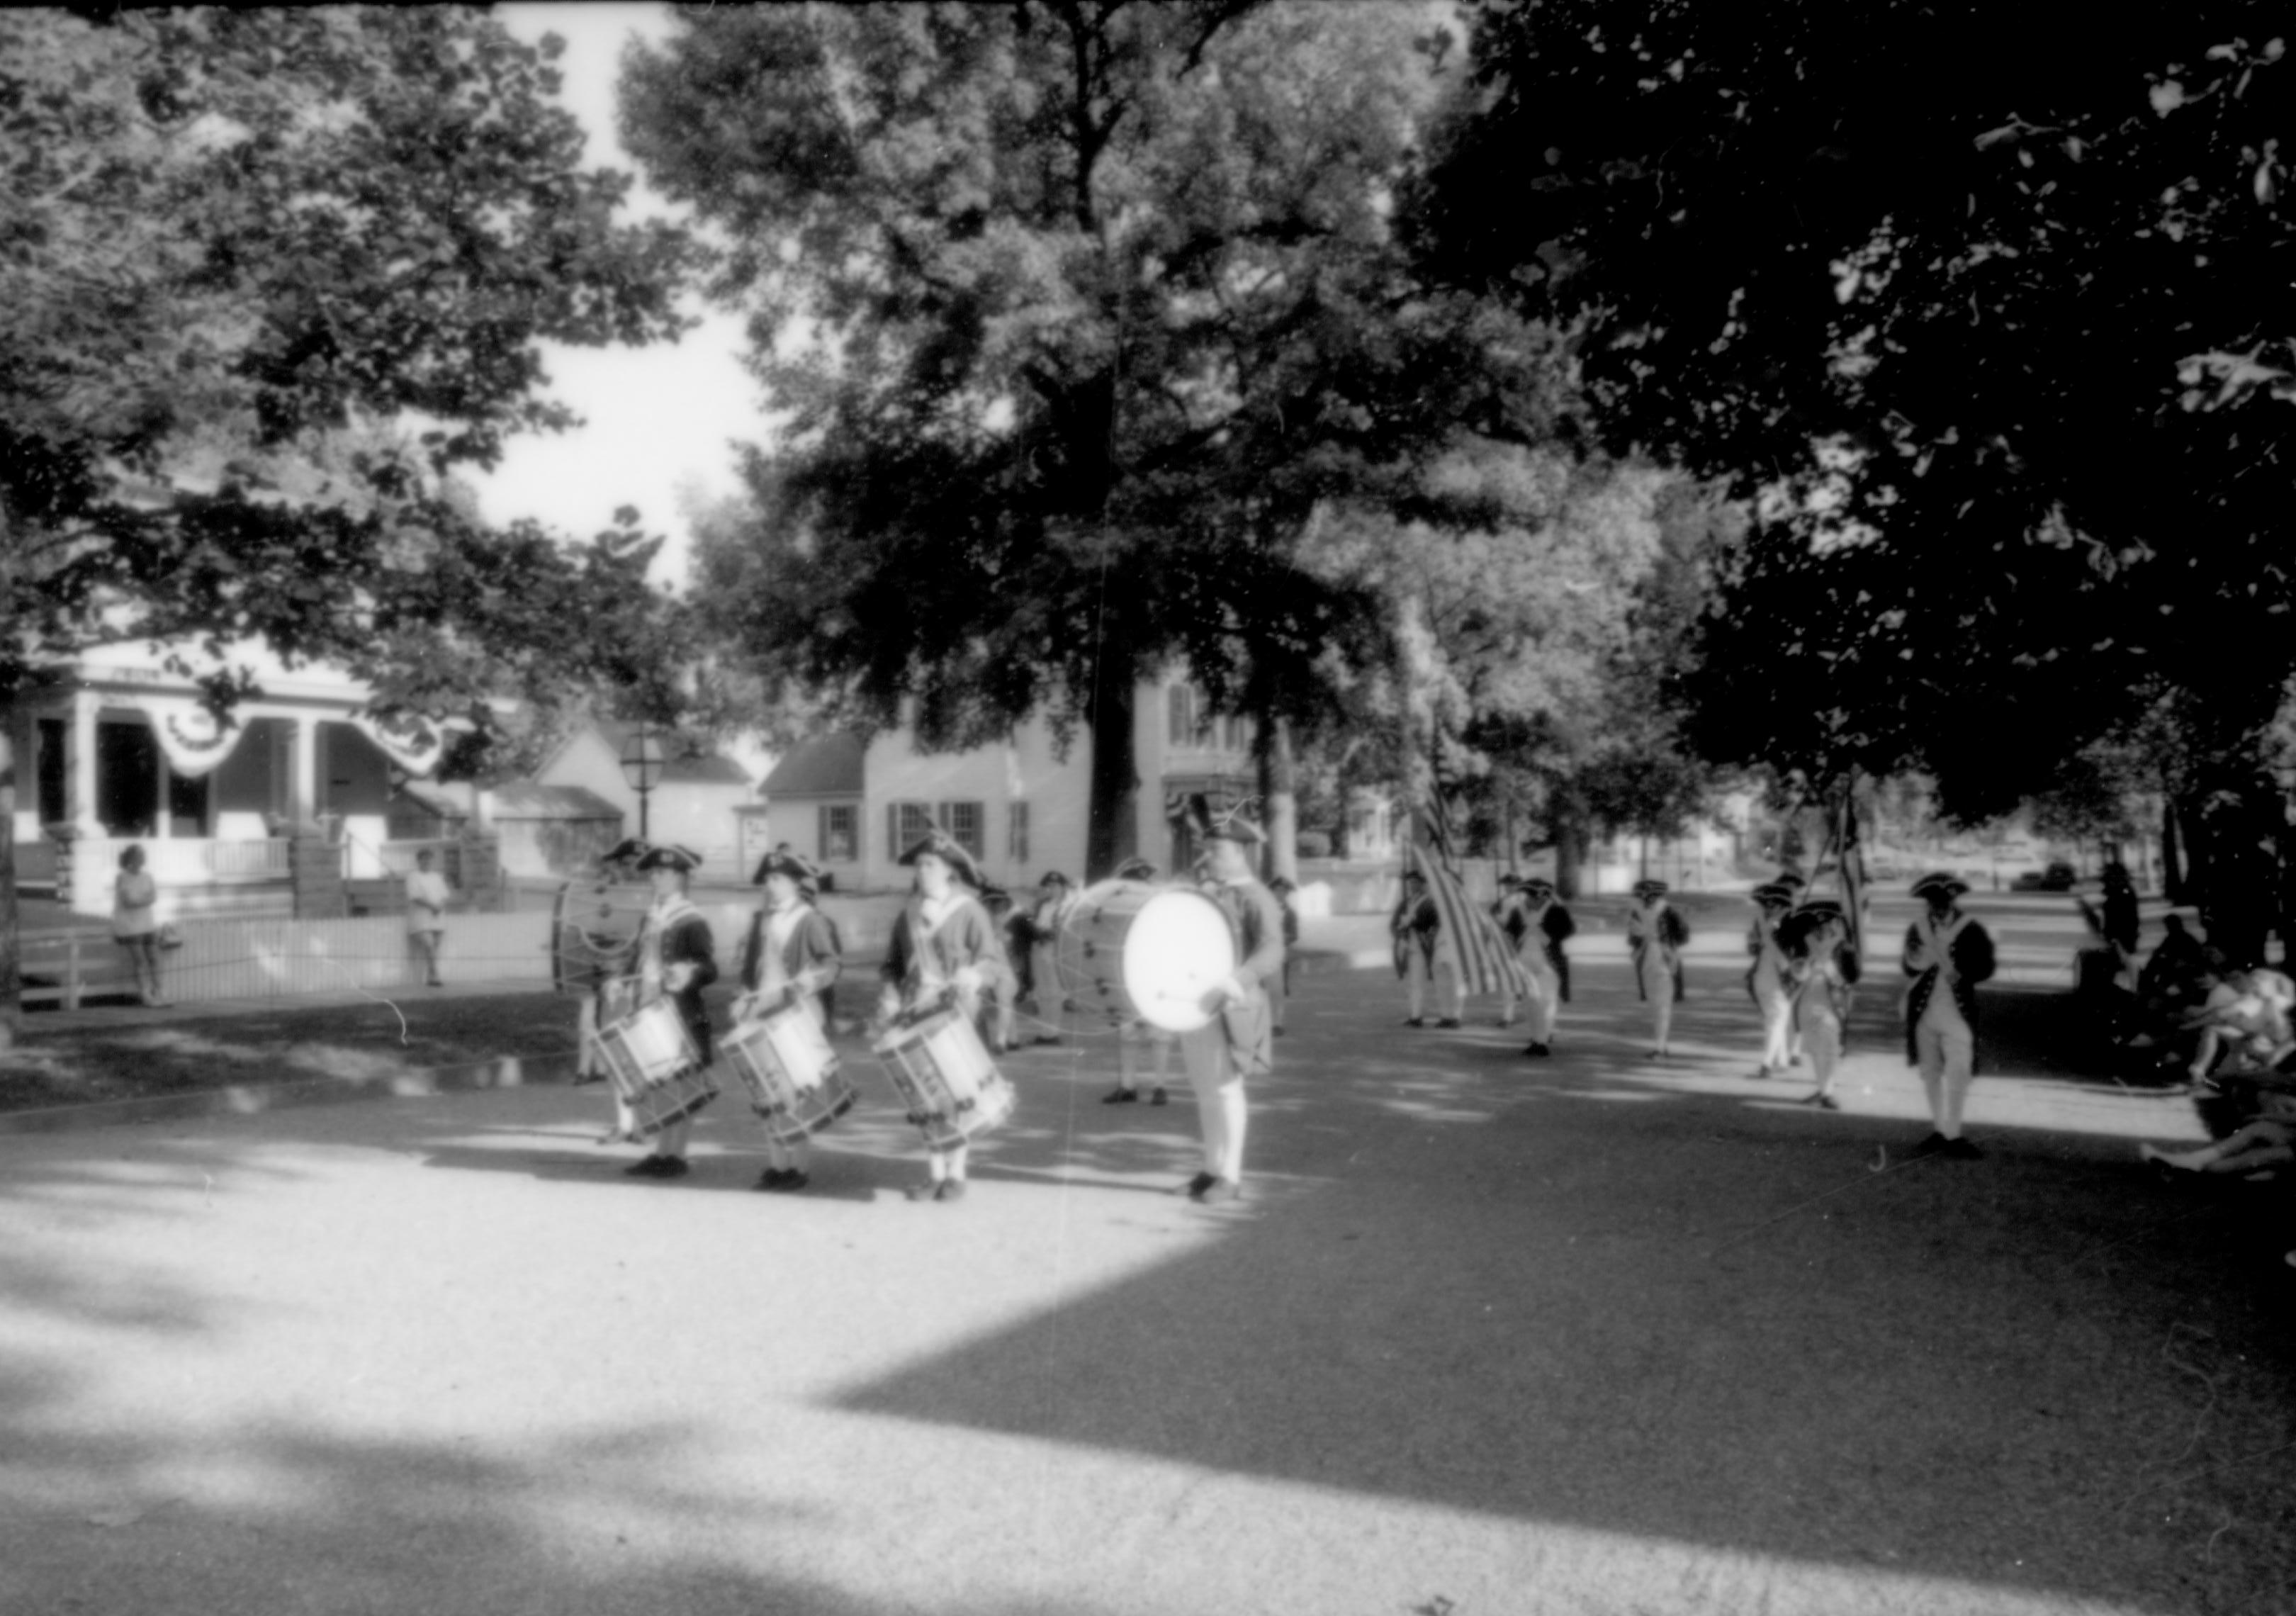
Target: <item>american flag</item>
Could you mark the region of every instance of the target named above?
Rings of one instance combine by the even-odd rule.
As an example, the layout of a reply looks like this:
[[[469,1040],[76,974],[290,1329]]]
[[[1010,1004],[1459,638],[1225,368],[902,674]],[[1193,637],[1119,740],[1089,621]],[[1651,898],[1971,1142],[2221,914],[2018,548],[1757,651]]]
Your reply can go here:
[[[1863,895],[1866,881],[1862,848],[1858,841],[1853,781],[1845,784],[1841,800],[1828,830],[1847,922],[1848,946],[1863,956]]]
[[[1451,938],[1466,992],[1480,995],[1511,990],[1518,998],[1529,996],[1529,976],[1509,944],[1496,918],[1469,898],[1450,864],[1447,836],[1440,813],[1414,814],[1414,820],[1424,828],[1424,839],[1414,833],[1409,846],[1410,857],[1424,875],[1438,914],[1440,935]]]

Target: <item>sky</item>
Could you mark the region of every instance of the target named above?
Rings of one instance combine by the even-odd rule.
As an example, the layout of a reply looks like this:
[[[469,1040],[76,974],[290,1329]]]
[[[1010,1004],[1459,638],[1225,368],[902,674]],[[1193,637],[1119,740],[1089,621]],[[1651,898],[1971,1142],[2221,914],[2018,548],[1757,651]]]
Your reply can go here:
[[[738,363],[743,341],[740,320],[696,302],[689,312],[705,315],[704,323],[671,348],[586,349],[544,345],[551,393],[585,418],[586,425],[561,434],[528,434],[513,439],[496,472],[472,477],[485,516],[496,523],[529,517],[570,536],[585,538],[610,525],[616,507],[637,506],[645,532],[669,535],[670,542],[654,570],[656,582],[683,583],[688,533],[679,494],[692,485],[716,497],[738,490],[730,440],[761,441],[767,431],[757,386]],[[584,166],[616,168],[640,178],[631,200],[636,217],[677,212],[644,185],[641,173],[615,136],[614,84],[619,52],[631,36],[666,37],[672,26],[666,5],[622,4],[531,4],[503,5],[495,14],[515,37],[531,43],[552,32],[564,39],[562,101],[589,132]]]

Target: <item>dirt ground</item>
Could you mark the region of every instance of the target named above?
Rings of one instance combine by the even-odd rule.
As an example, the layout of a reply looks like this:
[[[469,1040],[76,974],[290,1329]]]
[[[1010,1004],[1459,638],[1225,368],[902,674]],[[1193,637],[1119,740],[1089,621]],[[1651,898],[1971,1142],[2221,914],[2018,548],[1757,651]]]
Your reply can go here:
[[[906,1203],[916,1144],[865,1068],[864,1107],[822,1138],[806,1195],[756,1195],[756,1127],[723,1100],[701,1120],[691,1179],[642,1186],[598,1145],[599,1091],[551,1087],[0,1139],[0,1609],[919,1613],[1162,1616],[1216,1611],[1440,1616],[1633,1612],[2285,1616],[2296,1603],[2296,1288],[2284,1201],[2274,1185],[2161,1184],[2136,1161],[2135,1142],[2198,1137],[2189,1105],[2054,1063],[2079,1029],[2042,980],[1990,995],[1993,1070],[1970,1107],[1981,1161],[1910,1158],[1925,1123],[1882,991],[1866,1002],[1836,1114],[1800,1105],[1807,1080],[1752,1079],[1753,1021],[1722,936],[1698,963],[1672,1065],[1653,1068],[1624,964],[1591,939],[1555,1058],[1530,1062],[1483,1005],[1461,1030],[1406,1029],[1393,979],[1368,969],[1305,977],[1274,1076],[1254,1086],[1251,1194],[1234,1208],[1197,1209],[1172,1191],[1193,1167],[1193,1105],[1103,1107],[1112,1052],[1089,1038],[1011,1058],[1021,1112],[976,1152],[973,1194],[956,1209]],[[500,1013],[442,997],[433,1016]]]

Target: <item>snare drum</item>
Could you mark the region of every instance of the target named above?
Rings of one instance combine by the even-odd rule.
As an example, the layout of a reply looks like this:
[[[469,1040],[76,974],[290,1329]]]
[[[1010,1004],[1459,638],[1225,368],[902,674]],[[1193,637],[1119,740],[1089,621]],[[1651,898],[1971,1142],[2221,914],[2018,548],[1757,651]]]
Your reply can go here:
[[[968,1017],[955,1008],[943,1008],[886,1035],[872,1046],[907,1109],[908,1120],[919,1127],[930,1149],[950,1150],[1004,1123],[1013,1112],[1015,1097],[1010,1083],[999,1074]]]
[[[851,1109],[857,1095],[850,1080],[841,1072],[838,1057],[811,1013],[795,1004],[786,1004],[761,1018],[742,1022],[721,1044],[726,1061],[750,1092],[752,1105],[775,1143],[794,1144],[822,1130]]]
[[[718,1088],[712,1076],[702,1069],[690,1038],[672,1003],[657,998],[599,1032],[599,1045],[618,1097],[632,1112],[634,1131],[643,1138],[696,1112],[718,1095]]]
[[[1059,967],[1068,991],[1083,1005],[1101,1011],[1110,1026],[1120,1028],[1140,1021],[1140,1013],[1125,981],[1124,942],[1139,913],[1164,888],[1146,882],[1116,879],[1092,884],[1079,892],[1064,917],[1055,944]]]

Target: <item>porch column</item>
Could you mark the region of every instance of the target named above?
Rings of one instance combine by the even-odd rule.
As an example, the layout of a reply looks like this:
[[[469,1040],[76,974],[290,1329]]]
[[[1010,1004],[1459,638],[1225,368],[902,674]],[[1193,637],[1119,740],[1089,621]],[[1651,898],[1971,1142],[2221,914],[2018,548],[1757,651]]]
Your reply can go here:
[[[173,837],[171,802],[173,773],[165,750],[155,732],[153,742],[155,800],[153,819],[154,839],[164,841]],[[156,730],[157,720],[149,720]]]
[[[101,699],[94,692],[78,691],[72,697],[68,740],[66,818],[81,837],[102,837],[105,833],[97,816],[97,717]]]
[[[296,827],[316,823],[318,809],[317,720],[308,714],[298,713],[291,721],[292,762],[290,793],[290,820]]]

